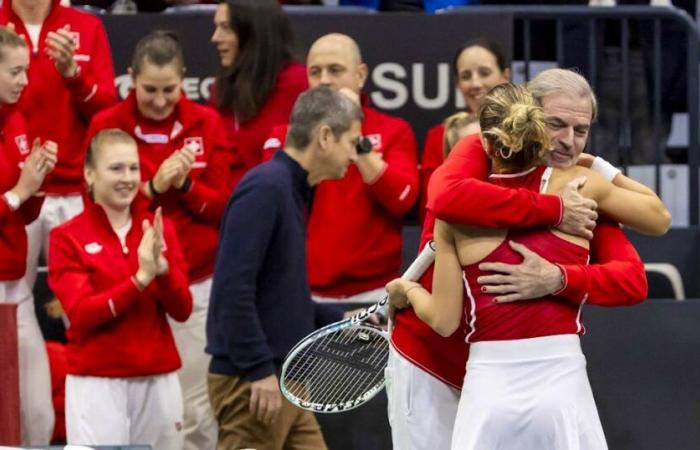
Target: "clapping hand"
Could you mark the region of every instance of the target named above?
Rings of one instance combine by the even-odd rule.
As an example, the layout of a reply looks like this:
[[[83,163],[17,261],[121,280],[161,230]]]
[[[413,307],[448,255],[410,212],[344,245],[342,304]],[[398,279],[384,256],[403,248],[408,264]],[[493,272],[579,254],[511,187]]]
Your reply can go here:
[[[164,255],[166,249],[163,231],[163,221],[161,208],[159,207],[156,211],[153,224],[154,234],[154,247],[153,245],[154,258],[156,262],[156,275],[162,275],[168,272],[168,262]]]
[[[77,45],[76,39],[70,29],[70,25],[67,25],[55,31],[48,32],[46,39],[46,46],[45,50],[48,55],[53,61],[56,68],[62,76],[68,78],[76,76],[78,70],[78,66],[74,58]]]
[[[162,216],[161,208],[157,208],[154,219],[152,224],[145,218],[142,223],[143,235],[138,248],[138,257],[139,267],[135,277],[137,281],[142,287],[146,287],[156,276],[167,272],[167,262],[163,256],[164,246]]]
[[[162,162],[156,174],[152,180],[152,184],[156,191],[154,194],[161,194],[167,192],[171,187],[182,188],[186,178],[190,171],[195,160],[195,155],[193,150],[185,146],[175,151],[166,159]]]
[[[19,179],[17,183],[12,190],[19,197],[21,202],[25,201],[30,197],[38,192],[47,174],[53,170],[57,162],[57,144],[52,141],[46,141],[43,145],[37,137],[33,143],[31,152],[23,163]]]

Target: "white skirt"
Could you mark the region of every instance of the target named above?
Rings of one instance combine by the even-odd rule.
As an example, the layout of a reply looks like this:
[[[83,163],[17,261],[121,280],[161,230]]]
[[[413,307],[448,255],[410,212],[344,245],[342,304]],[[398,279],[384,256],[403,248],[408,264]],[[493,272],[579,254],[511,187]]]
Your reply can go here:
[[[477,342],[471,345],[465,381],[458,409],[452,441],[452,450],[604,450],[607,446],[586,372],[586,361],[577,335],[558,335],[521,340]]]

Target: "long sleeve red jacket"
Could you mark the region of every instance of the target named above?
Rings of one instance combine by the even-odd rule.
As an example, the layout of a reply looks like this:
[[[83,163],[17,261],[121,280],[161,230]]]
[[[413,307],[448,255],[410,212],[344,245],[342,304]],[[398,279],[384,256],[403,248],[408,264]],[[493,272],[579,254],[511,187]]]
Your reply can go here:
[[[0,9],[0,26],[12,22],[17,33],[25,38],[31,51],[29,71],[29,84],[22,95],[18,107],[27,121],[30,139],[37,136],[43,140],[54,140],[58,145],[58,162],[54,171],[48,176],[45,191],[50,194],[64,194],[81,192],[83,179],[84,135],[92,115],[117,101],[114,83],[114,72],[109,44],[102,22],[97,17],[73,8],[61,6],[59,0],[52,0],[51,11],[43,23],[38,42],[32,43],[24,24],[11,8],[12,0],[6,0]],[[48,33],[68,25],[76,40],[75,60],[81,69],[74,78],[66,79],[56,69],[53,62],[46,53],[46,37]]]
[[[221,111],[231,144],[238,149],[246,171],[262,162],[262,153],[263,145],[275,126],[287,124],[292,108],[299,94],[308,88],[306,65],[299,63],[293,62],[283,67],[278,76],[277,83],[256,116],[242,123],[238,122],[234,114],[226,111]]]
[[[85,211],[50,232],[49,285],[60,301],[69,319],[67,354],[68,374],[111,377],[143,376],[171,372],[180,367],[180,359],[165,314],[184,322],[192,311],[192,300],[186,275],[186,265],[171,223],[166,219],[164,223],[165,254],[169,268],[167,274],[158,276],[141,292],[132,279],[138,269],[138,249],[143,233],[141,224],[144,219],[151,221],[153,216],[132,206],[132,224],[123,247],[101,206],[87,200]]]
[[[218,227],[228,198],[233,188],[230,169],[237,159],[237,154],[229,147],[220,117],[214,109],[192,102],[183,96],[176,107],[173,124],[167,142],[149,143],[150,139],[141,130],[145,121],[138,111],[133,91],[125,100],[97,114],[94,118],[87,133],[88,140],[102,129],[118,128],[132,135],[138,144],[142,181],[147,182],[155,175],[161,163],[175,151],[190,143],[197,147],[196,160],[189,174],[192,184],[186,192],[172,188],[164,194],[156,196],[151,203],[151,207],[162,206],[164,215],[173,221],[189,267],[189,278],[193,282],[212,275],[218,238]]]
[[[444,164],[435,171],[429,186],[427,215],[421,236],[421,248],[433,235],[433,227],[436,216],[448,222],[467,223],[479,226],[503,228],[513,227],[554,226],[561,221],[562,205],[558,196],[537,193],[526,189],[508,189],[485,182],[489,169],[489,162],[478,135],[472,135],[461,140],[454,148]],[[565,301],[611,306],[631,305],[643,301],[647,294],[647,283],[643,264],[638,254],[617,224],[604,221],[596,227],[590,249],[593,265],[562,265],[566,285],[557,295]],[[460,388],[464,378],[468,347],[465,341],[465,330],[463,326],[449,338],[442,338],[419,319],[411,309],[398,312],[392,336],[392,344],[406,358],[448,384]],[[432,269],[420,281],[427,289],[432,289]]]
[[[374,150],[380,152],[386,164],[385,168],[371,184],[364,182],[356,166],[350,166],[343,179],[322,181],[316,188],[308,221],[307,255],[309,283],[314,293],[324,296],[337,297],[349,296],[380,287],[398,275],[401,262],[402,218],[415,202],[418,189],[418,175],[415,137],[407,122],[365,106],[363,112],[365,117],[361,132],[373,142]],[[287,127],[276,127],[273,135],[265,142],[264,159],[282,147],[286,136]]]
[[[27,237],[24,226],[38,217],[43,201],[43,196],[33,196],[21,205],[17,211],[12,211],[2,195],[15,186],[19,178],[21,170],[21,165],[29,154],[31,145],[27,137],[25,124],[22,115],[3,106],[0,110],[0,264],[0,281],[16,280],[24,276],[26,269],[27,247]]]

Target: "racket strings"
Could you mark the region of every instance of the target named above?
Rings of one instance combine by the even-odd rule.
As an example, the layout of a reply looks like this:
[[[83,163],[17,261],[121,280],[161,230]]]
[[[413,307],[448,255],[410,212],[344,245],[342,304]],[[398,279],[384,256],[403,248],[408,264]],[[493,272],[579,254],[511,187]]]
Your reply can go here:
[[[376,331],[363,327],[352,327],[347,329],[342,329],[317,338],[299,351],[287,365],[285,385],[288,391],[300,400],[317,404],[338,404],[357,399],[383,382],[383,373],[389,350],[387,340]]]

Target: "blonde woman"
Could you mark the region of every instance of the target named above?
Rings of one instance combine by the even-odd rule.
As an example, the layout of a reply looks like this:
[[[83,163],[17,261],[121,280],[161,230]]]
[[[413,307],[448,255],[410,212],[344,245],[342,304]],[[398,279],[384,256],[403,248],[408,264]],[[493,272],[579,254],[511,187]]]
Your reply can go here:
[[[463,322],[466,311],[467,339],[471,349],[452,440],[452,449],[602,449],[607,447],[587,378],[578,335],[583,332],[580,305],[563,302],[552,296],[526,302],[501,303],[478,287],[477,278],[487,273],[478,269],[482,262],[518,263],[522,257],[516,250],[525,246],[554,263],[588,264],[588,240],[546,228],[526,230],[504,230],[455,225],[437,221],[435,231],[437,250],[432,295],[419,284],[398,279],[387,284],[392,308],[413,307],[416,315],[442,336],[450,336]],[[485,149],[493,162],[492,182],[503,186],[533,188],[548,193],[557,193],[571,181],[585,177],[582,194],[598,202],[599,209],[614,219],[647,232],[662,233],[670,224],[670,215],[656,195],[641,184],[634,183],[632,191],[618,188],[589,169],[577,166],[564,169],[548,168],[539,164],[550,156],[550,142],[542,110],[525,88],[506,83],[495,88],[484,98],[479,115]]]

